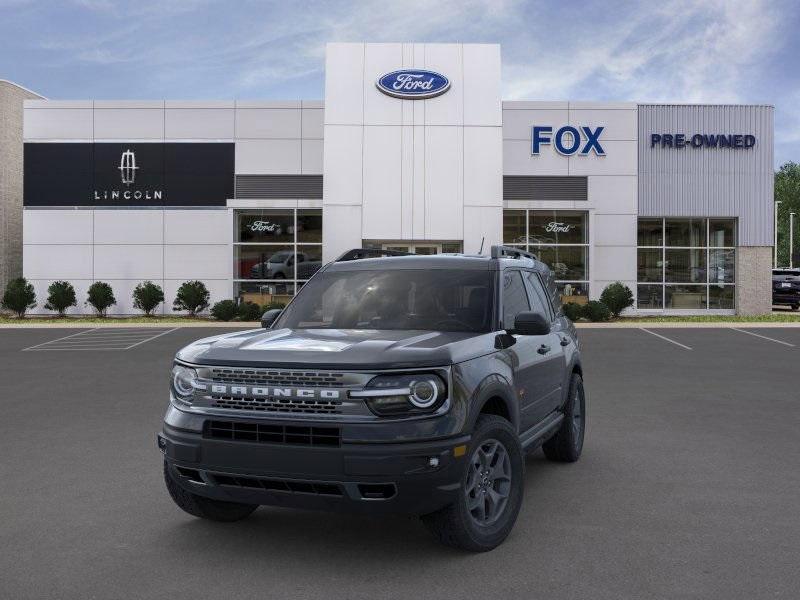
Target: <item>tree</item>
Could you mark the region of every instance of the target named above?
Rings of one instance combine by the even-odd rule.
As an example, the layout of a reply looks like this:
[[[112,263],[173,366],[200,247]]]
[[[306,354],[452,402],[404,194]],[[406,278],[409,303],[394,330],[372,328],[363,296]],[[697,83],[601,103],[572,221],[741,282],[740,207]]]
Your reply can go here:
[[[634,299],[632,291],[626,286],[620,282],[614,282],[606,287],[601,294],[600,301],[607,306],[614,317],[619,317],[622,311],[634,304]]]
[[[800,200],[800,164],[793,162],[787,162],[781,166],[775,174],[775,182],[774,200],[781,202],[778,209],[778,266],[789,266],[789,231],[790,213],[795,211],[795,254],[800,250]]]
[[[95,282],[88,288],[87,304],[91,305],[96,311],[99,317],[105,317],[109,307],[116,304],[116,301],[111,286],[104,282]]]
[[[34,288],[25,278],[16,278],[9,282],[3,295],[0,304],[3,308],[13,311],[20,318],[24,318],[26,311],[36,306],[36,296]]]
[[[189,312],[192,318],[209,306],[210,294],[205,285],[199,281],[187,281],[180,285],[173,303],[173,310],[184,310]]]
[[[223,300],[218,302],[213,305],[210,311],[211,315],[216,319],[222,321],[231,321],[237,316],[237,306],[235,301],[229,299],[227,300]]]
[[[143,311],[146,316],[152,316],[152,312],[164,301],[165,297],[162,288],[150,281],[146,281],[137,285],[133,292],[133,307]]]
[[[48,298],[44,309],[57,311],[59,317],[64,317],[66,310],[70,307],[77,305],[76,293],[74,287],[68,281],[54,281],[48,288]]]

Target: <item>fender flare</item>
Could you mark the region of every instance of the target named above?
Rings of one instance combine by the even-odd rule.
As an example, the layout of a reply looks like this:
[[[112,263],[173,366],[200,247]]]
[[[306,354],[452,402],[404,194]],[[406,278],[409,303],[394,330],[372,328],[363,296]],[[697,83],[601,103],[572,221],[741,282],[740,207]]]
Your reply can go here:
[[[519,403],[514,400],[514,388],[506,378],[498,374],[491,374],[481,381],[474,391],[470,404],[467,425],[467,430],[472,431],[484,407],[489,400],[496,397],[502,401],[514,429],[518,431],[520,419],[519,410]]]

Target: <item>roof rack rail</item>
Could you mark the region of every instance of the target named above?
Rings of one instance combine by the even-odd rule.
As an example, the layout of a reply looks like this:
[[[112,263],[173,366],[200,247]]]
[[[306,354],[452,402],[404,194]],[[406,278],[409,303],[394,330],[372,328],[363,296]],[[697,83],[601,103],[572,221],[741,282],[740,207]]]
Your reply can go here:
[[[368,258],[376,258],[394,256],[409,256],[414,254],[408,252],[389,250],[377,248],[357,248],[346,251],[333,262],[339,262],[363,259]]]
[[[504,258],[511,258],[513,259],[528,258],[538,262],[539,258],[535,254],[513,247],[501,245],[493,245],[491,248],[491,258],[495,259]]]

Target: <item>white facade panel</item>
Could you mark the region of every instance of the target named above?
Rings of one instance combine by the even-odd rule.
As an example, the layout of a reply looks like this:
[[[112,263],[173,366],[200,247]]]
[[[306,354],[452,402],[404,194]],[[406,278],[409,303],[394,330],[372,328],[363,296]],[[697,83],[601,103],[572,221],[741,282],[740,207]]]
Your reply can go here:
[[[91,279],[93,275],[93,259],[94,247],[90,245],[57,245],[29,244],[25,243],[23,250],[23,272],[25,277],[29,279],[49,279],[54,280]]]
[[[24,244],[91,244],[93,239],[92,219],[93,215],[93,210],[24,210],[23,215],[23,236]]]
[[[207,244],[231,244],[233,236],[233,225],[232,218],[233,212],[229,210],[165,210],[164,215],[164,240],[166,244],[191,244],[201,242]]]
[[[164,137],[168,139],[214,139],[229,140],[234,138],[234,110],[217,108],[177,108],[165,110]]]
[[[638,129],[637,112],[635,108],[624,110],[592,109],[575,109],[570,105],[568,124],[578,128],[585,126],[595,128],[599,126],[604,127],[600,138],[601,142],[606,141],[637,141]],[[562,122],[554,125],[567,124]]]
[[[569,174],[569,165],[568,158],[548,149],[536,156],[531,156],[531,145],[529,140],[513,140],[503,139],[503,175],[556,175],[565,176]]]
[[[592,256],[593,261],[590,265],[591,276],[593,281],[614,281],[618,280],[635,281],[637,276],[636,267],[636,250],[635,246],[594,246]],[[593,285],[593,294],[599,295],[602,290]]]
[[[526,141],[528,148],[531,149],[531,134],[533,125],[554,127],[554,131],[562,125],[567,124],[569,111],[566,107],[562,109],[549,109],[523,110],[517,109],[511,110],[507,109],[502,111],[503,125],[503,139],[522,140]]]
[[[502,126],[501,93],[500,75],[501,71],[501,54],[499,45],[487,45],[463,44],[463,93],[464,109],[463,120],[465,125],[492,126]]]
[[[446,93],[428,100],[412,101],[416,103],[424,103],[424,112],[425,125],[431,126],[444,125],[464,125],[464,83],[462,45],[458,44],[423,44],[424,68],[438,72],[448,77],[450,81],[450,88]],[[491,79],[485,83],[490,87],[492,83]]]
[[[456,127],[426,127],[425,168],[425,232],[424,239],[449,239],[458,240],[463,239],[464,168],[463,151],[463,143],[464,129]]]
[[[272,139],[268,140],[238,140],[235,145],[235,173],[250,174],[300,174],[302,165],[301,156],[301,143],[300,139],[287,140]]]
[[[402,208],[401,193],[402,189],[401,168],[402,159],[401,148],[401,139],[402,131],[400,127],[384,126],[370,126],[364,128],[364,140],[363,211],[362,238],[367,239],[400,239],[402,235]]]
[[[361,247],[362,243],[361,231],[362,213],[362,205],[326,205],[324,209],[323,228],[323,238],[325,242],[323,249],[323,262],[331,261],[349,249]]]
[[[288,139],[301,137],[301,114],[305,116],[305,112],[298,109],[237,108],[235,113],[236,131],[236,137],[243,139]]]
[[[164,136],[164,110],[157,108],[94,108],[94,140],[162,140]]]
[[[325,132],[323,199],[325,206],[333,204],[354,204],[361,205],[362,201],[363,178],[362,159],[362,126],[348,126],[326,125]]]
[[[303,108],[301,112],[301,136],[305,139],[323,139],[324,131],[324,109]]]
[[[164,240],[163,232],[164,222],[162,210],[95,210],[94,215],[94,244],[162,244]]]
[[[502,244],[502,212],[495,207],[465,206],[463,218],[464,224],[464,253],[478,253],[483,241],[483,253],[488,254],[492,245]]]
[[[358,125],[363,123],[364,61],[365,44],[350,44],[335,43],[327,45],[326,56],[325,95],[326,100],[325,113],[325,123],[340,125]]]
[[[498,127],[464,127],[464,156],[463,177],[464,193],[463,202],[464,206],[502,206],[502,146],[502,130]]]
[[[91,108],[26,108],[30,105],[26,102],[23,127],[23,136],[25,140],[64,140],[87,141],[93,139],[93,112]]]
[[[609,214],[637,214],[637,176],[589,176],[588,181],[588,192],[589,200],[598,213]]]
[[[302,162],[301,169],[303,174],[322,174],[324,161],[323,152],[323,139],[303,139],[301,143],[301,155]]]
[[[94,247],[94,264],[93,275],[96,280],[117,279],[149,279],[154,280],[163,278],[163,245],[145,245],[122,244],[118,245],[104,245]]]
[[[637,175],[637,141],[609,141],[600,139],[605,152],[606,156],[598,156],[592,152],[588,155],[575,155],[568,158],[569,164],[569,175]]]
[[[227,245],[192,244],[194,245],[168,245],[164,247],[164,275],[166,279],[204,280],[211,279],[228,279],[232,277],[233,262],[231,246]]]
[[[374,85],[378,78],[388,72],[400,69],[402,65],[402,44],[368,44],[365,49],[364,56],[364,86]],[[366,93],[364,99],[363,124],[368,125],[400,125],[402,121],[402,101],[381,93]],[[394,64],[393,68],[387,66]]]
[[[637,216],[633,214],[625,215],[617,215],[595,214],[593,226],[593,239],[595,246],[630,246],[635,247],[637,244]]]

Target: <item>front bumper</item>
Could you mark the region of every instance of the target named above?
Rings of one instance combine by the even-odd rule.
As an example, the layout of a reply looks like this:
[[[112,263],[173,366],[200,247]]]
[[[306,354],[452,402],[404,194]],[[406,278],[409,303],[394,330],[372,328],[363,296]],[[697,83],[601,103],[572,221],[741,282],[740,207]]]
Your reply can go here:
[[[773,289],[772,302],[775,305],[791,305],[800,304],[800,290],[780,289]]]
[[[158,446],[163,453],[173,479],[187,491],[213,499],[247,503],[352,512],[375,513],[427,514],[452,503],[456,497],[466,461],[462,446],[469,444],[469,435],[434,440],[397,443],[350,443],[343,441],[337,446],[294,445],[289,443],[270,443],[209,438],[205,429],[191,430],[181,429],[166,423],[158,436]],[[266,418],[259,423],[270,424]]]

